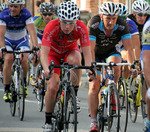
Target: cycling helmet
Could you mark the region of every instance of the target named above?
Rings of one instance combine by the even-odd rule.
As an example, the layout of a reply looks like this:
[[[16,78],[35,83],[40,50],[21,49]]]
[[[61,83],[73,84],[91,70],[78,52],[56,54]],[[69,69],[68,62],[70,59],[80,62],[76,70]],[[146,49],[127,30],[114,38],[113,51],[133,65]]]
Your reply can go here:
[[[112,15],[110,16],[114,15],[118,15],[120,13],[120,9],[118,8],[117,4],[116,4],[112,2],[105,2],[105,4],[104,2],[100,8],[100,14],[108,15]]]
[[[66,2],[61,3],[58,9],[58,16],[60,19],[67,20],[78,20],[79,18],[80,12],[78,7],[77,4],[73,3],[75,2],[66,1],[68,2],[64,1]]]
[[[8,4],[25,4],[25,0],[7,0],[8,2]]]
[[[54,10],[54,5],[50,2],[43,2],[45,3],[41,3],[39,9],[41,13],[46,12],[50,12]]]
[[[149,5],[146,1],[140,0],[136,0],[138,1],[134,1],[134,3],[132,5],[132,10],[136,13],[148,13],[148,12],[150,9]]]
[[[120,9],[120,14],[118,15],[123,16],[127,16],[128,14],[128,9],[127,8],[124,4],[120,3],[119,2],[118,6]]]

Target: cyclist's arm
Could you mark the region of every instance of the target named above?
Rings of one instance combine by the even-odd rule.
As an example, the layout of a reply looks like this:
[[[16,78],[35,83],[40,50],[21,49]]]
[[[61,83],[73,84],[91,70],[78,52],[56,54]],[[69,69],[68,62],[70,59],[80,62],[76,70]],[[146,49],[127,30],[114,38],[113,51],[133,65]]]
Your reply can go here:
[[[49,68],[48,70],[49,64],[48,55],[50,51],[50,47],[45,46],[41,45],[40,59],[42,66],[43,66],[44,72],[46,78],[49,78]]]
[[[128,62],[130,63],[134,63],[132,62],[136,59],[134,59],[134,54],[133,49],[132,42],[131,38],[126,38],[128,39],[123,39],[122,42],[125,48],[125,50],[129,51],[127,52],[128,54]]]
[[[0,25],[0,47],[5,47],[5,38],[6,26],[2,25]]]
[[[147,83],[150,88],[150,67],[149,69],[150,65],[150,50],[144,50],[143,53],[143,63],[144,75]]]
[[[92,58],[92,61],[95,61],[95,49],[96,41],[90,40],[90,45]]]
[[[140,40],[139,35],[133,35],[132,38],[132,42],[135,56],[135,60],[140,60],[141,54],[140,44]]]
[[[37,36],[35,30],[34,23],[29,23],[31,24],[27,24],[27,29],[30,35],[30,37],[32,44],[31,42],[32,46],[37,47],[38,45]]]

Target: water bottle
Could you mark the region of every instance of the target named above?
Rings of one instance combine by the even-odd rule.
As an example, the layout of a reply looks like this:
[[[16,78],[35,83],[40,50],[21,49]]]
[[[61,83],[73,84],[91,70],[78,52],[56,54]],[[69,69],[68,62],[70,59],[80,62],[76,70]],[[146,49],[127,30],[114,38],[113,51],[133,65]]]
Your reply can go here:
[[[64,92],[62,92],[61,97],[60,109],[61,107],[62,109],[62,106],[64,98]]]
[[[138,89],[139,84],[140,76],[139,74],[136,79],[136,84],[135,84]]]
[[[101,88],[102,101],[101,99],[102,104],[105,104],[105,99],[107,92],[108,87],[104,86]]]
[[[31,61],[33,59],[34,55],[33,53],[29,55],[28,59]]]

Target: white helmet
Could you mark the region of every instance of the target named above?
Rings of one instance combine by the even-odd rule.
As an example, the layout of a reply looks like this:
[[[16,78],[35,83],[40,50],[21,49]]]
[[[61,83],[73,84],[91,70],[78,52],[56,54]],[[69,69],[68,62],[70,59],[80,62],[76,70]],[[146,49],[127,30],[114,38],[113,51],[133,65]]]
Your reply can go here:
[[[124,16],[122,15],[127,16],[128,14],[128,9],[124,4],[120,3],[119,2],[118,6],[120,9],[120,16]]]
[[[8,2],[8,4],[25,4],[25,0],[7,0]]]
[[[148,13],[150,9],[149,5],[146,1],[140,0],[136,0],[138,1],[134,1],[134,3],[132,5],[132,10],[136,13]]]
[[[39,9],[41,13],[46,12],[51,12],[52,10],[52,13],[54,9],[54,5],[50,2],[43,2],[45,3],[41,3]]]
[[[117,4],[116,4],[112,2],[105,2],[105,4],[104,2],[100,8],[100,14],[108,15],[112,15],[110,16],[114,15],[118,15],[120,13],[120,9],[118,8]]]
[[[66,2],[61,3],[58,9],[58,16],[60,19],[67,20],[78,20],[79,18],[80,12],[78,7],[77,4],[76,4],[73,2],[67,1],[69,2],[64,1]]]

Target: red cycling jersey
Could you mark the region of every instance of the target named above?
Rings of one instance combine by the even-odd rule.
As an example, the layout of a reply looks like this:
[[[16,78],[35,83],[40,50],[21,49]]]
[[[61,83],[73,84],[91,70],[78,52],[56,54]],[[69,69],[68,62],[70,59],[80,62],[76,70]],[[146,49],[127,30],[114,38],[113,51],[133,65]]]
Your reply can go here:
[[[81,47],[85,47],[90,45],[89,38],[88,30],[87,29],[85,24],[79,20],[77,22],[73,31],[68,35],[66,35],[61,31],[59,23],[59,19],[57,19],[49,22],[46,26],[42,40],[42,45],[50,47],[50,49],[54,51],[59,54],[63,54],[67,52],[69,50],[76,47],[77,45],[77,40],[80,39],[80,43]]]
[[[80,39],[80,43],[81,47],[83,47],[90,46],[89,37],[88,31],[86,25],[82,22],[79,19],[76,23],[74,30],[68,35],[64,34],[61,29],[59,23],[59,19],[57,19],[50,21],[46,26],[44,32],[42,40],[42,45],[45,46],[50,47],[50,51],[48,56],[49,62],[50,64],[51,60],[54,60],[56,66],[60,64],[60,59],[62,59],[63,58],[65,62],[67,61],[67,57],[70,53],[71,51],[75,50],[79,51],[78,45],[77,44],[77,40]],[[54,67],[54,73],[60,74],[60,69],[55,69]]]

